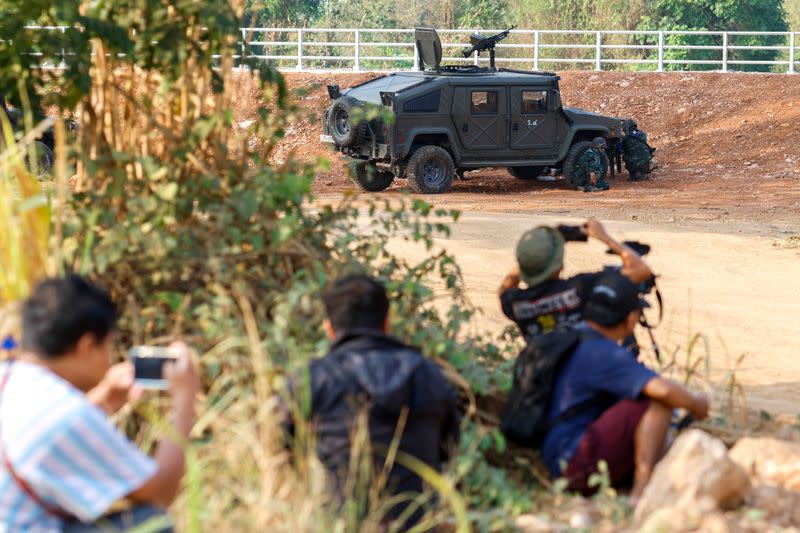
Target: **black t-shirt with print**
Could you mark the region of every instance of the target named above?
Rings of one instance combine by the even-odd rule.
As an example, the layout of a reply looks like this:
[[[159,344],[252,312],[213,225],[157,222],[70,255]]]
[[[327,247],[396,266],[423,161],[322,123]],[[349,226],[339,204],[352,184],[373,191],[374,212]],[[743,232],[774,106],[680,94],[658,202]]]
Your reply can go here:
[[[505,290],[500,296],[502,309],[505,315],[516,323],[526,338],[533,337],[555,331],[566,331],[582,321],[584,303],[592,289],[602,276],[603,272],[579,274],[567,279],[549,280],[530,288],[513,288]]]

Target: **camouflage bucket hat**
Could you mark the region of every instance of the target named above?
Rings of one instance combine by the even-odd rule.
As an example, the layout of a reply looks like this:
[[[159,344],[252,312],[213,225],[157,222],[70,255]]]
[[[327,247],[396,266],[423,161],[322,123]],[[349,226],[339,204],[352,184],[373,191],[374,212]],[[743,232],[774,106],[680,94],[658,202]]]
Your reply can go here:
[[[597,137],[593,139],[591,144],[596,148],[607,148],[607,143],[605,139],[601,137]]]
[[[516,250],[516,255],[519,266],[521,279],[531,286],[537,285],[549,278],[563,266],[564,239],[556,229],[546,226],[539,226],[526,232],[519,241]]]

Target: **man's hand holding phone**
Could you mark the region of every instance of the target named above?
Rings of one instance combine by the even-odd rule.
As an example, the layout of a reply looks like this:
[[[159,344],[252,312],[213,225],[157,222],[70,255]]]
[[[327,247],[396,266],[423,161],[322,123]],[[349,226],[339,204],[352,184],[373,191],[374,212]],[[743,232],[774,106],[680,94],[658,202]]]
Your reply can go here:
[[[172,360],[165,362],[163,369],[163,378],[167,385],[167,389],[173,398],[178,399],[182,399],[194,401],[195,397],[200,390],[200,377],[197,365],[195,361],[193,352],[184,342],[175,342],[168,347],[173,356]]]
[[[200,376],[193,352],[184,342],[174,342],[168,347],[141,346],[132,348],[128,353],[135,371],[135,382],[144,388],[160,390],[166,390],[172,398],[172,408],[175,427],[184,437],[188,436],[195,419],[195,403],[197,394],[200,390]]]

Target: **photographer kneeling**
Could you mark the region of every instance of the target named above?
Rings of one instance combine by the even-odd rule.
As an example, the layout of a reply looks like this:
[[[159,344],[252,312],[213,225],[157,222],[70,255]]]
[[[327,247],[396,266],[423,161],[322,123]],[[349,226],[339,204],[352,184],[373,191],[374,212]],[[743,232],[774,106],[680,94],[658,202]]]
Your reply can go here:
[[[620,256],[623,262],[619,272],[636,285],[652,278],[653,274],[650,268],[632,248],[611,238],[601,223],[594,219],[590,219],[580,228],[559,227],[561,230],[547,226],[540,226],[526,232],[519,241],[516,251],[518,265],[503,281],[499,290],[502,308],[505,315],[516,323],[526,339],[557,331],[562,333],[581,323],[584,300],[605,272],[584,273],[562,280],[565,237],[562,232],[566,233],[567,240],[579,240],[596,239],[607,245],[610,251]],[[527,287],[520,288],[520,281],[526,282]]]
[[[134,367],[128,362],[110,365],[117,313],[108,294],[76,276],[42,281],[22,307],[22,337],[20,357],[0,364],[0,531],[65,531],[71,533],[106,530],[126,530],[160,515],[162,525],[165,520],[163,509],[170,505],[179,491],[185,463],[183,447],[169,437],[162,438],[152,459],[143,453],[112,424],[108,417],[142,392],[134,382]],[[188,347],[178,342],[171,347],[178,357],[162,369],[172,401],[172,434],[186,440],[195,419],[195,403],[200,384],[198,371]],[[134,504],[127,512],[110,514],[114,504],[124,498]],[[170,527],[155,529],[149,526],[148,531],[172,531]]]

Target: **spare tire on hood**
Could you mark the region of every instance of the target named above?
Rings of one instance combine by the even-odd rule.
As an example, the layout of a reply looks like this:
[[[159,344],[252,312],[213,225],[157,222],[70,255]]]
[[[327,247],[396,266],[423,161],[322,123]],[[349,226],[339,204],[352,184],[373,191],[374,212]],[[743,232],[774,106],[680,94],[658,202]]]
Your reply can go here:
[[[366,136],[367,122],[363,119],[356,125],[353,124],[353,110],[361,105],[359,101],[349,96],[341,96],[334,101],[328,113],[328,129],[336,145],[345,147],[357,144]]]

